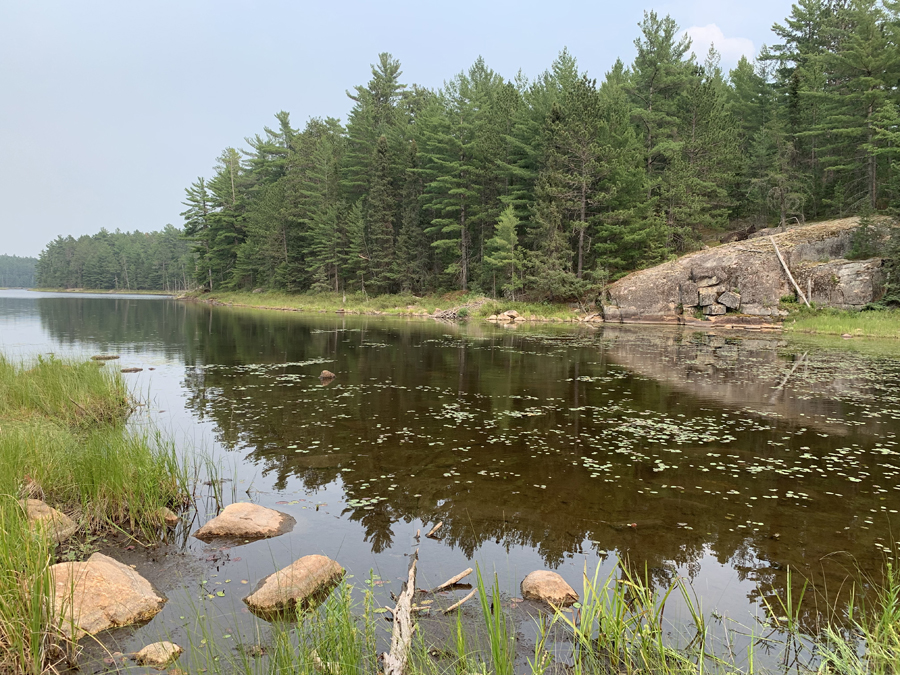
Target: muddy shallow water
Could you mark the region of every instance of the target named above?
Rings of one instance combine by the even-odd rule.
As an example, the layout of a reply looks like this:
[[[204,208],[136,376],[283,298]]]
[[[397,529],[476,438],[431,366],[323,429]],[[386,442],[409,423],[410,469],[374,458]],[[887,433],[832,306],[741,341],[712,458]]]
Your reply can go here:
[[[122,358],[109,367],[144,367],[129,380],[146,405],[134,423],[155,425],[185,447],[212,456],[212,466],[199,467],[204,479],[226,479],[200,488],[197,515],[169,546],[135,562],[171,599],[149,625],[108,636],[126,652],[163,636],[198,643],[202,626],[221,641],[264,641],[266,623],[251,617],[240,600],[259,579],[306,553],[328,554],[360,580],[375,571],[383,605],[400,586],[418,532],[442,521],[439,540],[421,540],[420,587],[430,587],[471,565],[497,574],[504,593],[514,599],[522,576],[537,568],[555,569],[579,590],[583,568],[609,573],[618,559],[663,586],[679,576],[689,579],[706,615],[760,630],[777,597],[786,597],[789,567],[795,594],[809,582],[800,624],[809,631],[826,616],[841,616],[848,594],[847,575],[861,571],[876,580],[893,545],[900,507],[900,344],[790,338],[776,334],[719,333],[651,327],[492,326],[478,321],[455,326],[434,321],[267,312],[207,306],[151,297],[123,298],[0,291],[0,350],[13,355],[119,353]],[[188,536],[214,513],[218,504],[250,500],[286,512],[298,521],[292,532],[279,538],[223,548]],[[667,618],[676,626],[690,616],[675,600]],[[325,387],[316,376],[325,368],[338,375]],[[106,542],[114,556],[122,542]]]

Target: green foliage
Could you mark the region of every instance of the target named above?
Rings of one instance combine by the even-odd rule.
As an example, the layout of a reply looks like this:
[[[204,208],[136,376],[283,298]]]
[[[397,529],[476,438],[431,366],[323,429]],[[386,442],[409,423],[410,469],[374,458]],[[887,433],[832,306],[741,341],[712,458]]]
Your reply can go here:
[[[528,299],[580,300],[593,294],[595,285],[693,249],[735,217],[759,226],[873,211],[900,211],[900,48],[896,2],[801,0],[774,30],[779,43],[763,49],[755,63],[747,55],[725,78],[714,48],[702,60],[694,57],[690,41],[671,17],[647,11],[640,23],[633,63],[616,62],[599,85],[587,77],[565,49],[539,77],[504,79],[480,58],[435,91],[403,83],[400,63],[388,53],[379,54],[368,82],[347,92],[352,104],[346,124],[313,118],[302,132],[292,128],[287,112],[276,114],[277,125],[247,139],[248,150],[225,149],[208,181],[200,178],[186,192],[185,236],[193,241],[193,282],[211,290],[265,288],[297,292],[432,293],[476,289]],[[99,248],[89,265],[90,275],[110,279],[119,257]],[[500,231],[497,224],[510,206],[517,223]]]
[[[111,233],[104,229],[92,236],[84,235],[76,239],[72,237],[59,237],[47,245],[40,255],[35,270],[35,286],[43,288],[77,288],[92,289],[183,291],[195,286],[194,275],[201,276],[199,267],[195,268],[195,259],[180,231],[169,224],[161,231],[148,233],[115,231]]]
[[[35,286],[35,270],[38,260],[34,258],[4,255],[0,255],[0,287],[22,287],[29,288]]]

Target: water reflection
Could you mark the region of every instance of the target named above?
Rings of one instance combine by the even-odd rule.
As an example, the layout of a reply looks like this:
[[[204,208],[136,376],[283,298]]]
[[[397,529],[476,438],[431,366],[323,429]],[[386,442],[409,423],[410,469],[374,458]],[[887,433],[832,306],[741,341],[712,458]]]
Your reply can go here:
[[[277,492],[296,479],[310,490],[339,485],[346,497],[342,517],[361,525],[372,553],[394,547],[397,523],[443,521],[443,542],[471,556],[491,541],[513,555],[520,546],[535,550],[551,568],[573,554],[618,555],[642,574],[646,568],[659,583],[667,583],[678,570],[702,577],[702,561],[709,556],[735,569],[739,579],[757,582],[751,595],[786,595],[787,567],[797,570],[834,604],[850,564],[878,577],[900,501],[900,459],[897,455],[899,361],[890,353],[852,351],[770,335],[735,337],[696,332],[614,327],[579,332],[563,327],[511,332],[476,323],[460,327],[428,322],[266,313],[167,301],[91,301],[68,298],[37,301],[42,328],[60,343],[156,350],[183,361],[186,405],[197,419],[214,421],[218,442],[261,470]],[[326,388],[316,377],[325,368],[338,375]],[[803,619],[812,626],[817,608],[809,602]]]

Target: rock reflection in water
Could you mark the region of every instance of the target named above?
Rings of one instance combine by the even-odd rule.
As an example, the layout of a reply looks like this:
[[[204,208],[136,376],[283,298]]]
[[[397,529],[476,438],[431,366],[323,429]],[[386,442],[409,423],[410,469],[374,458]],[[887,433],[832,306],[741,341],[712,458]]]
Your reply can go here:
[[[510,332],[477,323],[459,327],[432,323],[289,315],[160,302],[159,331],[151,339],[131,318],[147,306],[96,319],[60,303],[40,308],[46,329],[77,340],[111,332],[120,340],[159,340],[188,365],[183,383],[196,418],[215,420],[218,440],[272,477],[276,491],[297,477],[308,490],[339,484],[346,495],[343,517],[360,523],[373,553],[392,548],[396,523],[443,521],[442,541],[472,557],[485,542],[536,549],[549,567],[558,566],[569,554],[620,555],[640,574],[646,569],[660,584],[670,581],[677,566],[697,576],[702,558],[711,555],[757,585],[754,593],[786,595],[787,567],[796,569],[797,592],[804,576],[833,604],[850,562],[877,577],[900,502],[900,461],[897,456],[899,362],[890,354],[855,352],[771,336],[726,336],[649,327],[607,327],[587,333],[549,326],[533,331]],[[339,374],[327,388],[317,379],[323,368]],[[811,602],[803,619],[811,625],[816,607]]]

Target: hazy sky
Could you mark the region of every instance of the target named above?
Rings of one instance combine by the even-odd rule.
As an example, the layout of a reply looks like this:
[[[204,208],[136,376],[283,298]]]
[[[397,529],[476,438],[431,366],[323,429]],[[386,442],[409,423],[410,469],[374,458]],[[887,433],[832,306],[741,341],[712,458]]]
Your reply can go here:
[[[715,41],[728,68],[744,53],[752,57],[762,44],[773,44],[771,25],[790,14],[790,0],[678,0],[646,5],[630,2],[457,0],[445,3],[384,0],[380,2],[259,2],[159,0],[152,2],[0,0],[0,253],[35,256],[56,235],[94,233],[100,229],[153,230],[170,223],[180,226],[183,191],[198,175],[209,176],[216,156],[228,145],[243,145],[242,139],[272,125],[275,111],[289,110],[295,127],[312,116],[345,117],[350,107],[344,91],[369,80],[371,66],[380,51],[389,51],[403,63],[403,82],[436,87],[483,55],[488,65],[506,77],[540,74],[566,46],[592,76],[600,78],[618,56],[630,63],[644,8],[670,15],[693,36],[700,55]]]

